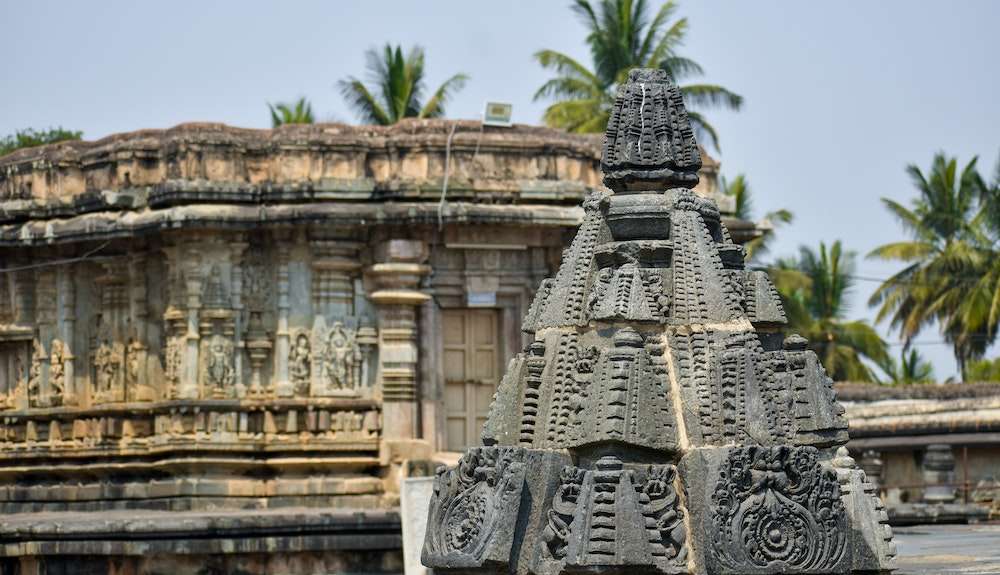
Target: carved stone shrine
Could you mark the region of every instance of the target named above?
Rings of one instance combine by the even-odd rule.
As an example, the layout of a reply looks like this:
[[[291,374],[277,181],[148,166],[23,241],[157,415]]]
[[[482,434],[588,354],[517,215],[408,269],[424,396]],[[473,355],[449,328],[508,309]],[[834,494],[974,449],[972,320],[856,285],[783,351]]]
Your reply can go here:
[[[846,451],[847,425],[829,379],[801,336],[781,334],[786,320],[779,297],[765,272],[745,269],[743,248],[733,241],[714,202],[694,194],[701,160],[679,90],[662,70],[633,70],[619,89],[604,140],[601,165],[607,189],[584,200],[585,217],[554,278],[543,280],[522,326],[532,341],[508,365],[483,429],[483,446],[468,450],[454,468],[438,471],[422,561],[441,573],[689,573],[721,575],[887,573],[895,553],[884,509],[874,487]]]

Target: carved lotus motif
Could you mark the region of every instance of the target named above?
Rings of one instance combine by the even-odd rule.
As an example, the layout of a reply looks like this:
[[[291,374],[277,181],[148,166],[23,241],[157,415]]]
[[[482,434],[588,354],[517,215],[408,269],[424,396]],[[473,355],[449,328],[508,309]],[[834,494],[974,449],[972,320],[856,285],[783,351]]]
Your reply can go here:
[[[772,572],[776,569],[794,569],[799,573],[825,572],[837,566],[844,557],[846,540],[846,517],[838,482],[833,471],[823,468],[818,460],[818,450],[810,447],[764,447],[752,446],[734,450],[723,466],[712,498],[715,509],[713,518],[714,550],[716,559],[726,567],[738,572]]]

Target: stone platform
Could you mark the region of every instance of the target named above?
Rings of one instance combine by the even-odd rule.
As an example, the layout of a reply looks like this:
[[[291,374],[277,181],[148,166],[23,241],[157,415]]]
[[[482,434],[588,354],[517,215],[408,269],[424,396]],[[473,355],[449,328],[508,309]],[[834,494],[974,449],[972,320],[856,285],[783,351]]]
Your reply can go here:
[[[1000,523],[974,525],[945,525],[902,527],[894,530],[894,539],[898,550],[896,575],[994,575],[1000,572]]]

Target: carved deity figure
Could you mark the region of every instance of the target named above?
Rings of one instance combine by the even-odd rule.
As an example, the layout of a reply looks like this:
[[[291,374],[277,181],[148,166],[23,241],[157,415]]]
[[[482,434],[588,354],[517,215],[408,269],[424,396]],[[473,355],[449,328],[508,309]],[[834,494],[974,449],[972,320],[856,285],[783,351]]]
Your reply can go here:
[[[121,371],[125,362],[124,347],[119,343],[104,340],[96,350],[93,362],[95,390],[95,399],[99,401],[109,401],[114,399],[121,384]]]
[[[42,372],[42,360],[44,356],[44,350],[39,340],[35,339],[32,343],[32,355],[28,378],[27,389],[28,400],[31,407],[34,407],[38,405],[41,388]]]
[[[167,341],[164,356],[164,375],[167,386],[167,397],[173,397],[176,395],[180,377],[182,354],[181,339],[177,337],[170,337]]]
[[[289,353],[289,371],[296,395],[301,396],[308,396],[310,383],[311,371],[311,348],[309,338],[305,333],[299,333]]]
[[[342,323],[336,322],[329,333],[323,359],[328,388],[332,390],[355,390],[359,387],[361,371],[362,355],[360,347],[357,343],[354,333],[345,329]]]
[[[232,386],[235,379],[233,364],[233,347],[231,342],[221,335],[217,334],[212,336],[209,344],[205,370],[205,382],[215,395],[225,395]]]
[[[64,362],[66,358],[67,352],[65,345],[61,340],[56,339],[52,341],[51,348],[50,370],[49,377],[49,405],[56,406],[61,405],[65,390],[66,380]]]

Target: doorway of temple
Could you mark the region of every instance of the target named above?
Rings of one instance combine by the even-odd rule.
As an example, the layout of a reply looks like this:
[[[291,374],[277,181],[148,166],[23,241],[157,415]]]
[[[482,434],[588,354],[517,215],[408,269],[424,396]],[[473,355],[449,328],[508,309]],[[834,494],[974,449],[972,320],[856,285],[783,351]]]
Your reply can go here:
[[[490,404],[499,382],[499,311],[495,309],[456,309],[443,311],[444,398],[446,447],[450,451],[461,451],[480,444],[481,430],[486,421]]]

